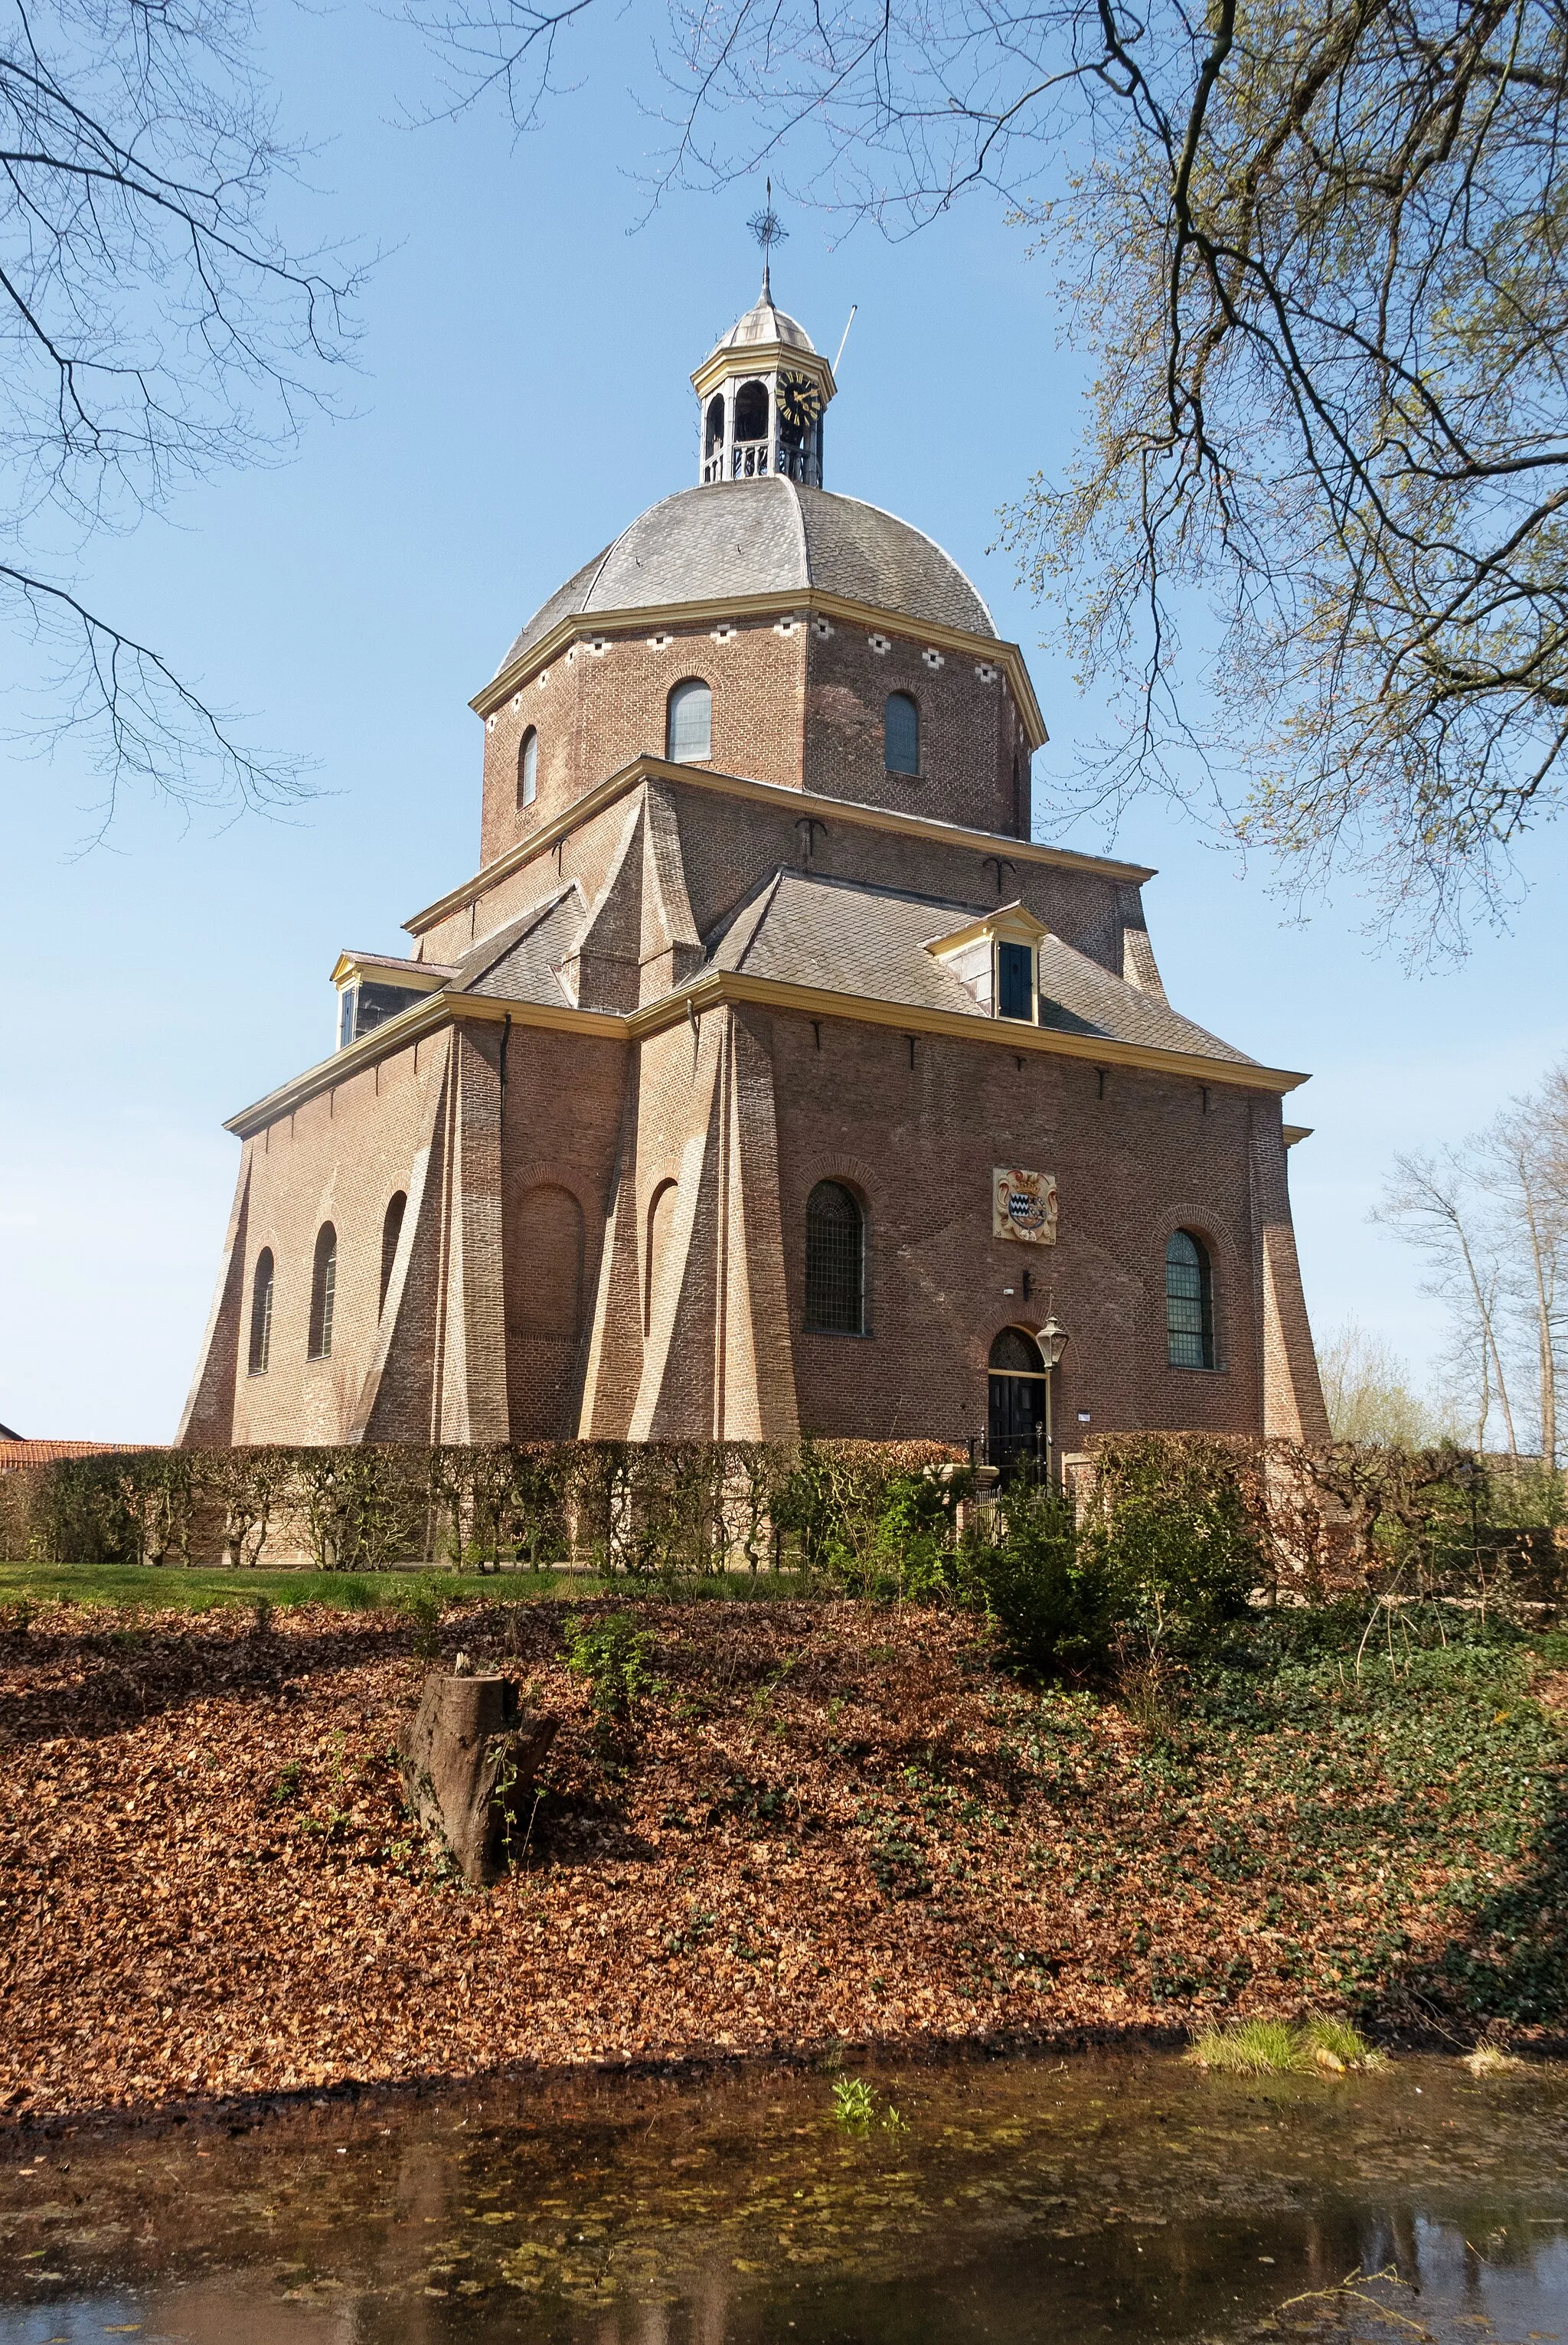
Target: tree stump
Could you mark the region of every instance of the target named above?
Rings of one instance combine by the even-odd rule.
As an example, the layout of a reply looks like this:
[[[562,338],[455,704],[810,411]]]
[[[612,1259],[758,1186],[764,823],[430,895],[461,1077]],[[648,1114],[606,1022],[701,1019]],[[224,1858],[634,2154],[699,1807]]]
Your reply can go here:
[[[560,1722],[551,1716],[520,1714],[516,1684],[498,1674],[453,1674],[438,1670],[428,1676],[417,1710],[400,1727],[398,1741],[404,1796],[423,1830],[443,1843],[471,1887],[497,1879],[520,1840],[522,1810]]]

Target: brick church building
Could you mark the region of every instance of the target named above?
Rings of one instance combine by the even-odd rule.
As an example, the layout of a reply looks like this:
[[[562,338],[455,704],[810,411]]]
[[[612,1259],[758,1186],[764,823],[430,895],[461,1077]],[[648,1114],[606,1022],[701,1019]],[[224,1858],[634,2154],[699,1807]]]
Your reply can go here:
[[[1327,1428],[1291,1228],[1282,1100],[1303,1078],[1260,1063],[1185,1018],[1166,1000],[1141,908],[1146,868],[1033,840],[1030,758],[1046,735],[1024,662],[960,568],[915,526],[822,485],[831,367],[770,297],[763,294],[697,370],[698,480],[637,518],[535,613],[473,705],[484,727],[479,870],[407,921],[412,954],[341,953],[335,1052],[230,1121],[243,1151],[216,1298],[178,1438],[186,1445],[932,1435],[1071,1448],[1089,1431],[1154,1427],[1323,1436]]]

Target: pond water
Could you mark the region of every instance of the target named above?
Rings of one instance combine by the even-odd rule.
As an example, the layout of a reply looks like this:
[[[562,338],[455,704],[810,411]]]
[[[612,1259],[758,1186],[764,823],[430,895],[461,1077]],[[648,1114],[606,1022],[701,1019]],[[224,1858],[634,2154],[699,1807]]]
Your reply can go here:
[[[1173,2057],[1082,2056],[866,2069],[872,2115],[848,2127],[835,2115],[833,2077],[811,2071],[504,2086],[313,2106],[232,2128],[201,2124],[11,2140],[0,2157],[0,2341],[12,2345],[484,2345],[491,2339],[620,2345],[828,2345],[1278,2338],[1568,2340],[1568,2073],[1551,2068],[1476,2081],[1453,2061],[1404,2059],[1372,2076],[1255,2083],[1208,2077]]]

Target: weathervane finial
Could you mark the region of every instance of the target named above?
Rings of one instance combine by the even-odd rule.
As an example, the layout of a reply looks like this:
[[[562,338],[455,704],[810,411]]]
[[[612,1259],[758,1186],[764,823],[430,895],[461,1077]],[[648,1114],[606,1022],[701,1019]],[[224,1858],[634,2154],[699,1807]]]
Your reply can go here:
[[[764,262],[763,277],[759,302],[770,302],[770,251],[773,247],[787,239],[789,232],[772,208],[770,175],[765,182],[766,191],[765,208],[754,215],[748,222],[748,229],[762,249]]]

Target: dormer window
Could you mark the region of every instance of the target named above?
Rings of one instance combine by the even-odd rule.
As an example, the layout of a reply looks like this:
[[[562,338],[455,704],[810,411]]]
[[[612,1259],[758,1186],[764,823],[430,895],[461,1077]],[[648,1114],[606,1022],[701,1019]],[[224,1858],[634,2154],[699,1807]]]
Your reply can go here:
[[[929,940],[925,949],[967,989],[983,1014],[1034,1024],[1039,1015],[1039,947],[1047,931],[1044,924],[1022,903],[1014,900],[952,932]]]
[[[341,955],[332,974],[338,995],[336,1047],[341,1051],[413,1006],[457,973],[453,966],[346,951]]]

